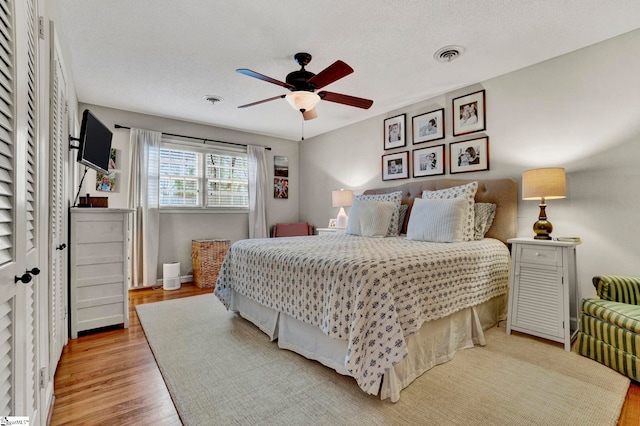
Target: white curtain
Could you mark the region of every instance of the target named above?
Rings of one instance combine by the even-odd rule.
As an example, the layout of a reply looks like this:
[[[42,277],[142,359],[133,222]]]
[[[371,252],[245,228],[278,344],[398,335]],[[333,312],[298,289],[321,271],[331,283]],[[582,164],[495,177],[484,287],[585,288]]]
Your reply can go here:
[[[153,131],[132,128],[130,132],[130,151],[131,171],[129,193],[129,208],[135,209],[132,231],[131,288],[156,286],[159,243],[159,162],[162,133]]]
[[[255,146],[247,145],[248,161],[249,195],[249,238],[268,238],[268,232],[266,218],[266,202],[268,191],[268,178],[267,165],[264,147]]]

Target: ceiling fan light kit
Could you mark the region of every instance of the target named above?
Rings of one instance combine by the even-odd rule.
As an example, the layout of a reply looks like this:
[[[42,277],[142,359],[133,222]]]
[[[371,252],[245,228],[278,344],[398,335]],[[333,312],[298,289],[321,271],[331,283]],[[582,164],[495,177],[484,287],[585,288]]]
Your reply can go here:
[[[315,106],[321,99],[319,95],[313,92],[305,91],[294,91],[287,94],[285,98],[290,105],[295,109],[303,113],[312,110]]]
[[[341,60],[335,62],[317,74],[307,71],[304,67],[311,61],[312,55],[302,52],[293,56],[302,69],[289,73],[286,77],[286,83],[248,69],[236,69],[238,73],[262,80],[288,89],[292,92],[285,95],[281,95],[239,106],[237,108],[245,108],[278,99],[285,98],[294,109],[301,112],[305,121],[318,117],[314,106],[321,100],[337,103],[364,109],[368,109],[373,104],[372,100],[336,93],[324,91],[315,93],[316,90],[328,85],[354,72],[351,67]]]

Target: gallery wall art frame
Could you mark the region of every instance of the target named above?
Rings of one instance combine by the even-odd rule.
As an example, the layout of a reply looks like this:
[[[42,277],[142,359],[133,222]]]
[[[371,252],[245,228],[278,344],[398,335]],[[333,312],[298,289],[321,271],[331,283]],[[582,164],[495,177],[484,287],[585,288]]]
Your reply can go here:
[[[458,136],[475,132],[486,130],[486,113],[485,90],[481,90],[470,94],[455,98],[452,101],[453,135]]]
[[[443,144],[412,150],[413,177],[421,177],[439,175],[445,175],[445,145]]]
[[[274,156],[274,198],[279,199],[288,199],[288,195],[289,181],[288,171],[289,167],[288,158],[284,156]]]
[[[489,137],[485,136],[479,138],[463,141],[450,143],[449,148],[450,174],[489,170]]]
[[[382,180],[385,181],[389,180],[406,179],[409,177],[409,151],[400,152],[391,154],[386,154],[382,156]]]
[[[418,144],[437,140],[445,138],[444,107],[436,110],[432,111],[412,117],[413,144]]]
[[[396,116],[385,119],[383,123],[384,150],[388,150],[406,146],[406,114],[401,114]]]

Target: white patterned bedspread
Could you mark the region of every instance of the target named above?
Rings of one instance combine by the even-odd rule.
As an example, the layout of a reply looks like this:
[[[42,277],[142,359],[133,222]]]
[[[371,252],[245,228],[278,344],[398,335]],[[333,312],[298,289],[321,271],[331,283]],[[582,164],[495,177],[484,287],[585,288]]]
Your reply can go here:
[[[215,291],[216,296],[229,308],[232,289],[264,305],[304,322],[321,328],[328,336],[349,341],[345,366],[363,390],[377,395],[383,374],[392,366],[401,361],[407,352],[405,338],[419,329],[424,322],[440,318],[506,293],[508,286],[509,252],[503,243],[494,239],[457,243],[432,243],[407,240],[403,237],[389,238],[369,238],[347,235],[318,236],[241,240],[231,245],[220,270]]]

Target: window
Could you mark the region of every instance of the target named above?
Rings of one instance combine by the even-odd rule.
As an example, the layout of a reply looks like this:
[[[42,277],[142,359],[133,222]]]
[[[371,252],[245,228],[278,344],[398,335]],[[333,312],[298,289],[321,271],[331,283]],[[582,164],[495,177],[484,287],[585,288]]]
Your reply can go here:
[[[246,154],[216,151],[212,150],[206,151],[188,147],[178,147],[166,143],[160,151],[160,207],[211,208],[248,208],[248,163]]]

